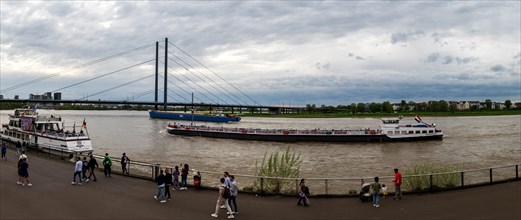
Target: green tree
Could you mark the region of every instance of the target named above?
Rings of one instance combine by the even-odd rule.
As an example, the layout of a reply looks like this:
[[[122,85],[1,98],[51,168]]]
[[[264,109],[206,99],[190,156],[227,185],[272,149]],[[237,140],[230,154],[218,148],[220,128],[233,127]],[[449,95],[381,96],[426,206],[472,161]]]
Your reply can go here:
[[[399,111],[409,111],[409,107],[406,101],[405,100],[401,100]]]
[[[487,110],[491,110],[492,108],[492,101],[490,99],[486,99],[485,101],[485,105]]]
[[[382,103],[382,107],[383,111],[390,114],[390,113],[394,112],[392,105],[389,101],[386,101]],[[404,100],[401,101],[405,102]]]
[[[507,100],[506,99],[505,104],[506,109],[510,109],[512,105],[512,104],[511,100]]]
[[[438,112],[439,108],[438,101],[429,101],[428,104],[427,109],[430,111],[434,112]]]
[[[438,110],[442,112],[447,112],[448,110],[448,105],[449,105],[447,101],[443,100],[440,100],[438,103]]]
[[[356,113],[357,109],[357,105],[354,103],[353,103],[349,106],[350,112],[354,115]]]
[[[363,113],[364,111],[365,113],[365,104],[363,103],[358,103],[357,106],[357,112]]]

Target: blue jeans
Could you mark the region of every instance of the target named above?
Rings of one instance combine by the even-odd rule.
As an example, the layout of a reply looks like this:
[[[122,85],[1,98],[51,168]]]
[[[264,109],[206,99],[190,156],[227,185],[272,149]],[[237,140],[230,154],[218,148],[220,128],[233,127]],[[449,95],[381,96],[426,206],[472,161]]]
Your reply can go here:
[[[182,178],[181,183],[181,187],[187,187],[187,176],[180,176],[182,177],[181,180]]]
[[[238,212],[236,201],[236,196],[230,196],[228,200],[228,203],[230,207],[233,212]]]
[[[162,186],[158,186],[158,190],[157,195],[156,195],[158,199],[165,200],[164,190],[165,188],[163,184]]]
[[[379,202],[380,198],[378,193],[373,193],[372,197],[373,199],[373,204],[379,204]]]
[[[80,171],[76,171],[74,174],[73,178],[73,182],[76,182],[76,177],[77,175],[79,179],[79,183],[83,182],[82,181],[82,172]]]

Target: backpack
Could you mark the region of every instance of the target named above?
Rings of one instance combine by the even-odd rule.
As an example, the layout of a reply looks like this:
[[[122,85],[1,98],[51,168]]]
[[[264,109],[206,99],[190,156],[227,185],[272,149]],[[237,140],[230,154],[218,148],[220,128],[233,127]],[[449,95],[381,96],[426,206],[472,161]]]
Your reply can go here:
[[[230,189],[228,187],[224,187],[224,190],[222,196],[224,199],[228,199],[231,195]]]

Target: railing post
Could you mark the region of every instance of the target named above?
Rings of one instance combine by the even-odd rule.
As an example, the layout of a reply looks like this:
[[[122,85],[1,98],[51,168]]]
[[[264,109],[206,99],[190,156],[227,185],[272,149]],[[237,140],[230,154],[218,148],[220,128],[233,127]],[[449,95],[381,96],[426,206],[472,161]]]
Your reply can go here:
[[[264,189],[263,188],[264,182],[264,178],[262,177],[260,177],[260,188],[261,194],[264,194]]]
[[[51,157],[51,151],[50,153],[51,149],[49,145],[48,148],[49,149],[48,152],[49,160]]]
[[[328,179],[325,179],[325,194],[328,195]]]
[[[429,190],[432,191],[433,184],[433,180],[431,179],[433,179],[433,175],[431,173],[430,178],[430,186]]]
[[[519,164],[516,164],[516,179],[519,179]]]
[[[492,172],[492,168],[489,169],[490,177],[490,184],[494,183],[493,182]]]
[[[464,188],[464,172],[461,172],[461,188]]]

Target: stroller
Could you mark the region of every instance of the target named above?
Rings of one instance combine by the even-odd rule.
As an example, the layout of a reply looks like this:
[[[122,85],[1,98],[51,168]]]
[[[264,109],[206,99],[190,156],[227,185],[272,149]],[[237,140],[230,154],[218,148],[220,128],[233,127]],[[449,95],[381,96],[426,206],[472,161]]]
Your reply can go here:
[[[361,201],[361,202],[372,201],[372,193],[370,191],[371,184],[369,183],[364,183],[360,192],[359,197]]]

